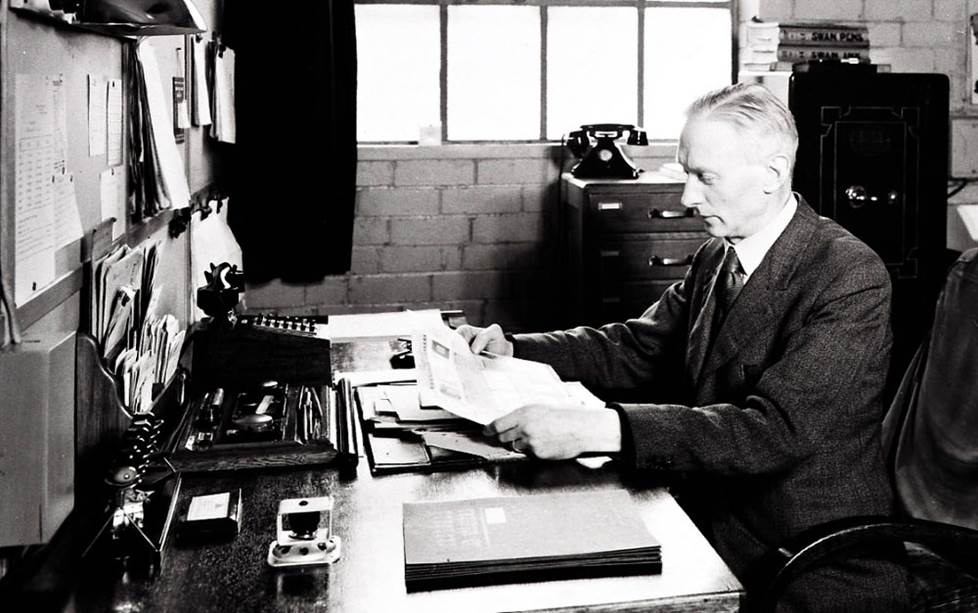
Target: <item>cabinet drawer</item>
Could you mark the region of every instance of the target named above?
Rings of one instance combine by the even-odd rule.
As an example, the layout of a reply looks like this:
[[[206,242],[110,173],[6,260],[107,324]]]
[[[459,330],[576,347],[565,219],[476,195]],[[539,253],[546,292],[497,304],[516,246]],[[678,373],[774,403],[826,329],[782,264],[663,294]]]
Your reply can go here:
[[[644,311],[660,298],[665,290],[681,279],[665,279],[641,282],[627,283],[620,284],[616,292],[610,292],[602,297],[600,306],[601,318],[604,323],[622,321],[627,319],[640,317]]]
[[[682,231],[703,231],[704,227],[702,220],[692,210],[681,205],[681,191],[644,194],[600,192],[592,193],[589,198],[588,222],[593,231],[602,234],[608,232],[659,232]]]
[[[708,237],[701,234],[670,236],[644,234],[615,237],[606,237],[601,241],[598,252],[599,260],[599,269],[602,279],[614,283],[634,279],[674,279],[683,277],[697,249]]]

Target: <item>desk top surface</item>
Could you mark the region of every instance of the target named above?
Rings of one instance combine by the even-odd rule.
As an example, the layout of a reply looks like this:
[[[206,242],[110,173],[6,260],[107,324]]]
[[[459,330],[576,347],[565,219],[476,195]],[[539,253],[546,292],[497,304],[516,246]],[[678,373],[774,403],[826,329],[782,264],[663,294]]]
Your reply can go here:
[[[638,475],[624,475],[612,462],[593,469],[575,461],[558,462],[526,461],[452,472],[371,476],[365,458],[361,458],[355,478],[341,478],[336,469],[318,467],[260,473],[256,471],[185,476],[181,497],[243,488],[241,533],[230,542],[186,543],[177,538],[168,545],[161,574],[151,580],[128,579],[103,568],[85,574],[68,610],[85,611],[275,611],[414,612],[419,613],[550,610],[647,610],[737,611],[742,595],[741,585],[665,488]],[[643,520],[662,546],[662,574],[513,583],[406,593],[404,578],[402,503],[409,502],[567,492],[625,488],[636,503]],[[274,538],[278,504],[281,499],[332,495],[334,499],[333,532],[342,539],[342,556],[334,565],[292,570],[272,569],[266,562],[268,547]],[[362,345],[364,361],[337,356],[343,366],[376,367],[385,342]]]
[[[150,581],[108,579],[113,574],[101,572],[77,592],[76,609],[86,611],[250,611],[439,612],[522,611],[544,609],[592,608],[607,604],[611,610],[653,610],[657,604],[673,610],[737,611],[741,585],[665,489],[623,479],[615,467],[588,468],[572,461],[514,463],[458,472],[371,477],[363,461],[356,479],[342,480],[333,469],[307,469],[269,474],[241,473],[219,477],[186,477],[183,495],[217,492],[239,487],[243,488],[243,518],[241,532],[232,542],[190,545],[177,540],[169,545],[161,574]],[[629,491],[650,531],[662,543],[662,574],[505,584],[406,593],[404,582],[402,503],[407,502],[623,488]],[[342,558],[332,566],[285,571],[272,569],[265,562],[269,544],[274,538],[277,505],[280,499],[331,494],[335,500],[334,531],[342,540]]]

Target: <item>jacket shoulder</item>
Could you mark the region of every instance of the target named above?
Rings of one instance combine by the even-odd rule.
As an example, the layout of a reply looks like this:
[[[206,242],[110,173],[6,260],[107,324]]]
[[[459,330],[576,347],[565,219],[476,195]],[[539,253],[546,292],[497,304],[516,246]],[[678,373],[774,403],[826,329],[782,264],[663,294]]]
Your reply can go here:
[[[846,271],[848,275],[870,278],[881,281],[885,279],[888,283],[889,275],[884,263],[876,251],[837,222],[827,217],[818,216],[812,243],[812,256],[815,261],[820,262],[831,270]]]

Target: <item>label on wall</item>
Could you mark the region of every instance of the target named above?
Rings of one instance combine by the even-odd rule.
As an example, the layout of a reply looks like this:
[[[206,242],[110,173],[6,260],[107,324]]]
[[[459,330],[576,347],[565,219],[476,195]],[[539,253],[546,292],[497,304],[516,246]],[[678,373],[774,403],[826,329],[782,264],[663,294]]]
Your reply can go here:
[[[182,144],[185,140],[185,130],[190,127],[188,104],[186,98],[186,85],[184,77],[173,77],[173,110],[174,116],[173,120],[175,141]]]

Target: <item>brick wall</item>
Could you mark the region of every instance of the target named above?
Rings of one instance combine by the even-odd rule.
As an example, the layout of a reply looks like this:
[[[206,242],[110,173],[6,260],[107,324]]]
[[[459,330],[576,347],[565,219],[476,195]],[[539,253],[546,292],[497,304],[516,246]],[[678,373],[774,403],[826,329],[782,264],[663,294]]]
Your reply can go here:
[[[512,330],[548,328],[548,315],[561,295],[556,267],[558,183],[559,166],[569,167],[574,160],[562,159],[559,145],[474,145],[361,147],[359,155],[357,203],[351,273],[330,277],[315,285],[289,285],[277,281],[247,288],[247,308],[291,314],[327,314],[434,307],[463,309],[471,322],[483,324],[497,322]],[[673,159],[673,146],[631,148],[637,163],[648,169]]]

